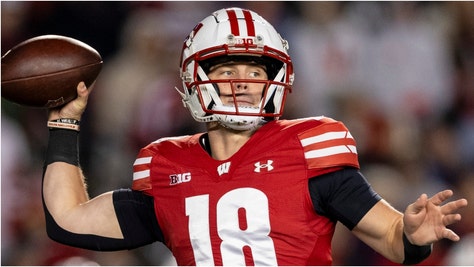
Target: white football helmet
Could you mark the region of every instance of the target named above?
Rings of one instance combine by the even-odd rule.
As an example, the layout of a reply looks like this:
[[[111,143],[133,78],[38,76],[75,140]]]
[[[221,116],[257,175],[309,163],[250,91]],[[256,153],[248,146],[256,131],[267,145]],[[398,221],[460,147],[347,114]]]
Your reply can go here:
[[[282,38],[272,25],[254,11],[238,8],[225,8],[217,11],[200,22],[184,41],[181,58],[180,74],[183,81],[184,92],[180,92],[184,104],[189,110],[194,119],[200,122],[219,121],[223,126],[237,130],[251,130],[269,120],[278,119],[282,114],[287,93],[291,92],[294,76],[292,62],[288,52],[288,42]],[[207,75],[210,66],[230,60],[239,61],[251,61],[265,65],[267,72],[268,80],[259,81],[265,87],[259,107],[246,107],[238,106],[234,100],[234,106],[224,105],[219,96],[219,90],[216,82],[209,79]],[[235,97],[233,82],[257,82],[253,80],[234,80],[224,81],[230,83]],[[219,80],[220,84],[224,80]]]

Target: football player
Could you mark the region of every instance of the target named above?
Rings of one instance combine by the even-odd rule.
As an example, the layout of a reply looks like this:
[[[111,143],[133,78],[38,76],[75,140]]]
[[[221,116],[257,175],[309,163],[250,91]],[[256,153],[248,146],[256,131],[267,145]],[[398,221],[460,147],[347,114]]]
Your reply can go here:
[[[182,100],[194,119],[207,125],[207,132],[186,136],[161,138],[141,149],[133,165],[133,180],[129,189],[120,189],[89,199],[78,157],[79,123],[91,91],[81,82],[78,86],[78,98],[61,108],[49,110],[49,121],[58,122],[51,125],[43,182],[43,196],[48,235],[59,242],[73,246],[100,251],[131,249],[158,241],[163,243],[171,250],[179,265],[331,265],[331,243],[336,223],[341,222],[357,237],[391,261],[406,264],[419,263],[431,253],[432,244],[440,239],[459,240],[459,236],[445,227],[460,220],[457,210],[467,205],[466,199],[444,202],[454,194],[451,190],[442,191],[429,198],[424,193],[402,213],[392,207],[374,191],[360,172],[355,140],[343,123],[327,117],[316,117],[293,120],[280,120],[287,95],[292,89],[294,78],[292,62],[288,52],[288,44],[266,20],[252,11],[239,8],[227,8],[216,11],[196,25],[183,44],[180,71],[183,83]]]

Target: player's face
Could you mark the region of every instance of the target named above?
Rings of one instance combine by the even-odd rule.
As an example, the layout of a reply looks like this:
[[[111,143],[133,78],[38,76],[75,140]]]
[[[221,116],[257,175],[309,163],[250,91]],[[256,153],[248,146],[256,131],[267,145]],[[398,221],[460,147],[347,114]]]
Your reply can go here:
[[[238,106],[256,107],[260,103],[265,83],[261,82],[257,82],[253,83],[252,80],[258,81],[269,80],[264,66],[252,63],[234,63],[230,62],[217,65],[211,68],[208,76],[210,80],[221,80],[244,79],[247,81],[240,81],[229,83],[230,82],[221,83],[217,83],[219,89],[221,101],[222,101],[224,105],[234,105],[234,97],[232,91],[232,87],[235,92],[235,100]]]

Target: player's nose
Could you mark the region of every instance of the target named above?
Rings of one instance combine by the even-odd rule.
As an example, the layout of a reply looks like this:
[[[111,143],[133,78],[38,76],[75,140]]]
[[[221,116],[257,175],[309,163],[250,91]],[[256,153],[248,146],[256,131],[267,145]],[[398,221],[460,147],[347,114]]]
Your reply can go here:
[[[245,80],[246,78],[245,73],[240,73],[237,75],[237,79],[238,79],[233,85],[234,89],[237,91],[245,90],[248,89],[248,84]]]
[[[248,84],[246,82],[238,81],[240,82],[236,82],[234,87],[236,91],[240,91],[245,90],[248,88]]]

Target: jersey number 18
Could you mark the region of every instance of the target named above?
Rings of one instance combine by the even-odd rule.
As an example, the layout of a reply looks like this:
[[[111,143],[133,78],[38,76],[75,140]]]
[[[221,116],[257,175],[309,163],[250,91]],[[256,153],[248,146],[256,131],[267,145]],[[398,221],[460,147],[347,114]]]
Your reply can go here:
[[[220,251],[224,265],[245,265],[244,247],[250,247],[255,265],[277,265],[276,256],[273,241],[269,235],[270,231],[270,225],[268,204],[268,200],[266,196],[262,191],[252,188],[239,188],[228,192],[221,197],[217,203],[216,211],[218,235],[222,241],[220,247]],[[205,194],[186,198],[186,215],[189,216],[189,234],[194,254],[196,265],[215,265],[213,255],[210,234],[209,211],[209,195]],[[245,229],[241,229],[239,222],[239,210],[245,210],[246,225]]]

